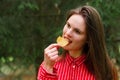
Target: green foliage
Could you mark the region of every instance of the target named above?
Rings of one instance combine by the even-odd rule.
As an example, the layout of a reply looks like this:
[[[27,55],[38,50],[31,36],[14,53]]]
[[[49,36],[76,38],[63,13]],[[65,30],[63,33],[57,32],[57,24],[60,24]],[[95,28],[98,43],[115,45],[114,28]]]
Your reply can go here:
[[[38,67],[41,62],[43,59],[43,52],[45,47],[52,43],[56,42],[56,38],[57,36],[62,34],[62,28],[64,25],[65,18],[66,14],[65,14],[67,10],[80,6],[85,4],[94,6],[99,11],[102,18],[105,29],[106,37],[106,41],[108,45],[108,50],[111,57],[113,57],[117,58],[118,62],[120,63],[118,56],[120,53],[118,45],[118,40],[117,40],[120,35],[120,29],[119,31],[120,22],[119,24],[120,19],[119,14],[120,14],[120,10],[118,9],[120,4],[120,0],[111,0],[113,1],[107,0],[73,0],[75,1],[71,0],[66,1],[62,0],[23,0],[25,1],[19,0],[1,0],[0,3],[0,65],[7,63],[7,64],[12,63],[16,63],[19,65],[23,64],[27,66],[31,65],[29,64],[34,64]]]
[[[19,10],[24,10],[25,8],[29,8],[29,9],[34,11],[35,10],[39,10],[38,6],[35,4],[29,2],[25,3],[26,2],[21,2],[21,3],[18,7]]]
[[[96,0],[91,3],[91,4],[97,8],[100,13],[100,14],[102,18],[105,29],[106,37],[106,41],[109,54],[111,57],[112,58],[116,58],[118,63],[120,64],[120,58],[119,60],[120,53],[119,49],[120,37],[119,38],[120,34],[120,27],[119,29],[120,23],[120,16],[119,18],[120,10],[118,8],[120,7],[119,4],[120,6],[120,1],[116,0],[111,0],[113,1],[108,0],[102,1],[104,0]],[[108,3],[110,4],[107,4]]]

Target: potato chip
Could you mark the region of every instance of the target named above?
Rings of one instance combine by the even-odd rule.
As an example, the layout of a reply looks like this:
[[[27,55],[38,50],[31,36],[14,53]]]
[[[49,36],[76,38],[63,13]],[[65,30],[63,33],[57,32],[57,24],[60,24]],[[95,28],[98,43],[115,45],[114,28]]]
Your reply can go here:
[[[66,46],[69,42],[68,41],[68,40],[60,36],[59,36],[56,41],[57,41],[58,44],[62,47]]]

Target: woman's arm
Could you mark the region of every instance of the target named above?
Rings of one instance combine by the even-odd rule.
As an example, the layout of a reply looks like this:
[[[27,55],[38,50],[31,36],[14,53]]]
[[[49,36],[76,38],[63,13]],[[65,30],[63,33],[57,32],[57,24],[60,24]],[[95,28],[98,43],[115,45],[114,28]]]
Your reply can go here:
[[[43,63],[42,63],[39,68],[37,79],[38,80],[57,80],[58,76],[57,78],[57,71],[54,67],[53,69],[53,73],[49,73],[44,67]]]
[[[55,67],[53,67],[57,60],[59,58],[58,53],[57,47],[60,45],[57,44],[52,44],[50,45],[46,48],[44,50],[44,60],[42,64],[41,64],[38,72],[38,76],[37,79],[40,80],[57,80],[57,76],[56,73],[57,75],[56,69],[53,68]]]

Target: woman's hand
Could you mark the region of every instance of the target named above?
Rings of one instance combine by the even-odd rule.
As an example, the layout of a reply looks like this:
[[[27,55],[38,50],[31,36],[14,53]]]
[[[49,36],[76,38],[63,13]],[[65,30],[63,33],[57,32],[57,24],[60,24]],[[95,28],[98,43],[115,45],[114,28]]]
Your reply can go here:
[[[43,65],[46,70],[50,73],[54,72],[53,71],[53,67],[59,56],[58,55],[58,49],[56,49],[60,46],[57,44],[53,44],[49,45],[45,50],[44,48],[44,58]]]

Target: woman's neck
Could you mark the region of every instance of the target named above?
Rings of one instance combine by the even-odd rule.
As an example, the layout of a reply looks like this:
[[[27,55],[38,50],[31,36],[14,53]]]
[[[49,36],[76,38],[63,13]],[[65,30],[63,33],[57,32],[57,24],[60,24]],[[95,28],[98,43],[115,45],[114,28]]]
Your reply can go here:
[[[74,57],[72,58],[76,58],[80,56],[81,56],[82,52],[81,50],[77,50],[73,51],[69,51],[70,56]]]

